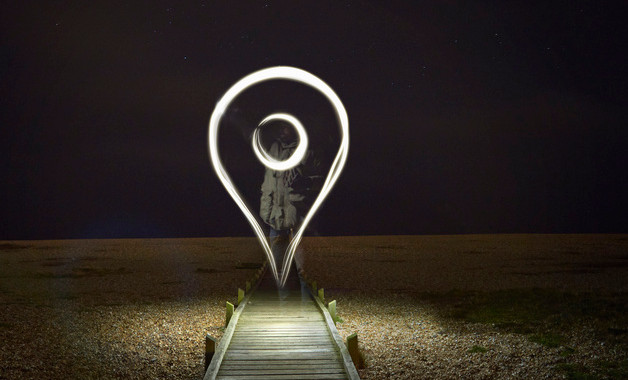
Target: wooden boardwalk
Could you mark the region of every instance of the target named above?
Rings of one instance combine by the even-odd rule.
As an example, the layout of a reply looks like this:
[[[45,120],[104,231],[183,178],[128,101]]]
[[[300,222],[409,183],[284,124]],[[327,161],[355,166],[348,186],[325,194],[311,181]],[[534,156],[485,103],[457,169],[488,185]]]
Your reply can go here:
[[[204,380],[219,379],[359,379],[357,372],[329,316],[312,297],[308,289],[302,285],[294,267],[285,289],[278,290],[271,275],[268,270],[256,290],[248,295],[237,309],[229,324],[205,375]]]

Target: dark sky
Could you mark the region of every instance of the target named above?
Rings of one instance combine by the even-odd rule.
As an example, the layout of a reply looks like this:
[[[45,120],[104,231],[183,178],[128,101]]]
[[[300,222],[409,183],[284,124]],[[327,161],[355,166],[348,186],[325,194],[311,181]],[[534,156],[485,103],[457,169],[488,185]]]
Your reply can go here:
[[[349,114],[351,142],[346,169],[314,221],[311,233],[325,235],[544,232],[628,232],[628,134],[625,2],[571,1],[237,1],[105,1],[2,2],[1,23],[2,216],[0,239],[134,237],[254,236],[210,167],[206,141],[208,120],[216,102],[233,83],[248,73],[270,66],[287,65],[302,68],[324,79],[341,97]],[[318,105],[299,89],[286,90],[297,95],[288,97],[311,125],[307,132],[337,150],[327,131],[331,109],[313,110]],[[269,99],[245,102],[232,112],[234,122],[220,128],[258,122],[256,109]],[[242,186],[259,186],[262,174],[251,173]],[[267,93],[283,92],[268,82]]]

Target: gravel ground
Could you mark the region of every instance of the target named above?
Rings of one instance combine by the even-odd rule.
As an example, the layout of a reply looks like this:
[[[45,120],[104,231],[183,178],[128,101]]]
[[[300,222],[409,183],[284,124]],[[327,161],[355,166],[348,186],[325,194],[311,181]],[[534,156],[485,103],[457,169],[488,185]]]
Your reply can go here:
[[[601,363],[626,363],[625,326],[618,326],[615,340],[600,335],[599,319],[573,319],[562,343],[554,348],[531,341],[529,334],[510,332],[491,324],[470,322],[449,316],[457,304],[439,302],[439,295],[459,291],[468,292],[547,288],[579,294],[612,293],[625,300],[628,239],[625,235],[468,235],[423,237],[306,238],[302,244],[305,269],[326,291],[327,300],[336,299],[342,322],[337,325],[342,337],[357,331],[367,367],[359,371],[363,379],[400,378],[565,378],[571,369],[584,367],[594,376]],[[261,263],[262,254],[253,238],[224,238],[216,239],[152,239],[0,242],[0,379],[28,378],[125,378],[202,379],[204,338],[207,333],[219,338],[222,333],[225,301],[235,302],[236,288],[254,273],[249,263]],[[624,372],[603,371],[596,374],[606,378]]]
[[[254,272],[247,263],[261,263],[261,255],[251,238],[222,238],[218,239],[163,239],[0,242],[0,375],[1,379],[92,379],[128,378],[139,379],[201,379],[204,371],[203,361],[205,334],[221,338],[225,312],[225,301],[236,302],[236,291]]]
[[[463,235],[459,236],[407,236],[328,238],[311,238],[303,243],[304,263],[309,278],[316,279],[319,287],[325,287],[326,301],[337,300],[337,313],[344,321],[336,325],[343,339],[357,331],[361,350],[366,360],[366,368],[359,370],[361,379],[456,379],[460,378],[493,379],[625,378],[628,374],[627,325],[613,325],[620,335],[608,334],[608,323],[602,310],[586,317],[575,317],[557,327],[564,340],[552,347],[534,342],[530,333],[516,333],[492,324],[471,322],[452,317],[460,303],[474,294],[518,288],[521,294],[575,294],[572,299],[589,299],[591,294],[603,294],[625,312],[628,286],[628,237],[623,235]],[[625,314],[610,323],[626,323]]]

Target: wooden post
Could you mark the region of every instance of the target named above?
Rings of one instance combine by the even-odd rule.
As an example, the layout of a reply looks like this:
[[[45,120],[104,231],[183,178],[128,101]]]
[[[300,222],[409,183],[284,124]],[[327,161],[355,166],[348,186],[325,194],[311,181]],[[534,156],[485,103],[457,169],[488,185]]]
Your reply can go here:
[[[245,291],[243,289],[239,288],[238,288],[237,305],[239,305],[242,301],[245,295]]]
[[[251,287],[251,283],[250,281],[246,281],[245,287],[245,291],[248,293],[250,291]]]
[[[229,302],[226,302],[226,318],[225,327],[229,325],[230,320],[233,315],[234,311],[234,305]]]
[[[328,306],[328,310],[335,324],[337,320],[336,311],[336,300],[332,300],[334,301],[329,302]]]
[[[353,333],[347,337],[347,348],[354,364],[358,370],[359,369],[364,368],[363,358],[359,351],[358,344],[358,338],[357,333]]]
[[[320,288],[319,290],[318,288],[318,296],[321,302],[324,303],[324,288]]]
[[[205,349],[205,371],[206,371],[211,362],[212,359],[215,352],[216,344],[216,340],[208,334],[207,333],[205,344],[206,342]]]

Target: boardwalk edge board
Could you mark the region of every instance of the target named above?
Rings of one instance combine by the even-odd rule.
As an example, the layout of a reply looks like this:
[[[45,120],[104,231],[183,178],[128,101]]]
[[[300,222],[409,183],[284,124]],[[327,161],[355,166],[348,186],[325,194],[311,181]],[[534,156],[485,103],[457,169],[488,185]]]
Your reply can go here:
[[[252,291],[248,292],[239,304],[230,320],[230,321],[216,349],[216,351],[205,373],[203,380],[215,380],[219,369],[232,338],[239,318],[246,306],[249,300],[260,282],[261,281],[257,281]]]
[[[314,300],[320,312],[322,313],[327,325],[327,327],[342,357],[344,366],[350,380],[359,380],[359,375],[350,355],[348,350],[343,341],[328,310],[327,309],[318,297],[314,296],[309,289],[310,295]]]

